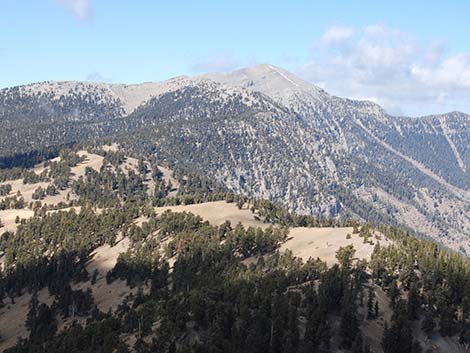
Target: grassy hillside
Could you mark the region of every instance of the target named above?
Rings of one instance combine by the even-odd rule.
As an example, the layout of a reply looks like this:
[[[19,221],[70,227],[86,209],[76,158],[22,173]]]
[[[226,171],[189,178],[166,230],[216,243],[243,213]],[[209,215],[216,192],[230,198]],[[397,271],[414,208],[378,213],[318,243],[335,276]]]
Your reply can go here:
[[[0,219],[0,260],[2,264],[0,291],[3,305],[0,309],[0,349],[9,352],[128,352],[383,352],[417,352],[430,349],[434,352],[465,352],[469,339],[469,293],[470,264],[468,260],[431,242],[417,239],[394,227],[294,214],[270,202],[234,194],[197,174],[172,172],[164,162],[147,155],[129,156],[117,144],[92,146],[79,150],[65,150],[56,158],[27,169],[2,170],[0,177],[2,188]]]

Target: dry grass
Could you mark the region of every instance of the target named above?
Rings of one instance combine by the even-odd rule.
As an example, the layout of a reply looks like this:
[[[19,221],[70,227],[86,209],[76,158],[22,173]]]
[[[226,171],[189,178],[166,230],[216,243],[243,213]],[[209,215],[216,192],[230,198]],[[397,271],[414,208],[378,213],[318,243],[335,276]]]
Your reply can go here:
[[[87,266],[87,271],[92,274],[95,270],[99,271],[100,275],[106,275],[106,273],[114,267],[117,261],[119,254],[126,252],[130,244],[130,240],[127,238],[122,238],[116,245],[112,247],[107,244],[101,246],[96,249],[91,255],[92,259]]]
[[[228,219],[234,227],[237,223],[241,223],[246,227],[250,226],[266,228],[269,225],[255,219],[253,213],[249,210],[245,208],[240,210],[234,203],[227,203],[224,201],[218,201],[212,202],[190,205],[170,206],[155,208],[156,213],[160,214],[167,210],[170,210],[174,212],[190,212],[201,217],[212,224],[217,226],[222,224]]]
[[[369,259],[375,245],[376,239],[372,237],[370,239],[374,244],[364,243],[362,238],[356,234],[352,234],[353,228],[308,228],[298,227],[296,228],[290,228],[288,240],[281,247],[281,251],[291,250],[295,256],[299,257],[306,261],[310,257],[315,258],[319,257],[330,265],[336,264],[336,260],[335,256],[338,249],[345,246],[352,244],[356,250],[356,257],[359,259]],[[214,225],[221,225],[228,219],[233,226],[240,222],[246,227],[252,226],[265,228],[270,225],[259,220],[255,219],[255,215],[248,209],[244,208],[240,210],[234,203],[227,203],[224,201],[219,201],[190,205],[170,206],[155,208],[156,213],[160,214],[167,210],[175,212],[190,212],[201,217],[207,221]],[[389,244],[389,241],[382,236],[380,242],[384,245]],[[347,234],[351,234],[351,239],[347,239]]]
[[[87,158],[76,166],[71,168],[71,175],[72,173],[71,180],[77,180],[80,176],[84,176],[86,167],[90,167],[99,172],[103,164],[103,157],[96,154],[91,154],[84,150],[80,150],[82,151],[78,151],[78,156]]]
[[[129,172],[132,171],[137,174],[138,172],[138,161],[136,158],[130,157],[126,157],[126,160],[119,166],[121,170],[124,174],[129,175]]]
[[[23,219],[29,219],[34,215],[34,211],[27,209],[11,209],[5,210],[0,211],[0,219],[4,226],[0,228],[0,234],[7,231],[11,232],[15,232],[17,228],[18,224],[15,223],[15,219],[17,216]]]
[[[0,198],[0,200],[19,194],[23,197],[27,206],[33,201],[32,196],[35,190],[39,187],[45,189],[49,186],[50,182],[43,182],[32,184],[24,184],[22,179],[17,179],[0,183],[0,185],[5,184],[10,184],[12,187],[12,191],[6,196]],[[98,172],[103,164],[103,157],[95,154],[91,154],[83,150],[78,152],[78,155],[85,157],[85,160],[76,166],[71,168],[71,180],[77,180],[80,176],[84,176],[86,167],[91,167]],[[66,189],[59,191],[57,195],[51,196],[47,196],[43,199],[41,201],[43,205],[57,205],[62,202],[67,202],[67,195],[71,201],[75,197],[71,192],[70,187]],[[32,169],[35,173],[39,174],[48,168],[44,166],[44,162],[36,166]],[[59,161],[60,157],[54,159],[50,161]]]
[[[129,240],[126,237],[113,247],[106,245],[97,248],[92,255],[92,258],[87,266],[87,269],[91,275],[96,268],[99,273],[96,283],[92,286],[90,281],[72,285],[73,290],[81,289],[85,290],[91,287],[95,303],[101,311],[115,310],[127,295],[131,293],[136,294],[137,288],[132,289],[128,287],[124,281],[116,280],[112,283],[108,285],[105,277],[107,272],[115,266],[119,254],[126,251],[129,245]],[[14,299],[15,303],[11,305],[9,299],[5,300],[8,304],[4,307],[0,309],[0,334],[2,338],[0,342],[0,352],[14,345],[19,337],[27,337],[29,334],[25,326],[25,322],[32,294],[26,293],[21,296]],[[47,287],[38,292],[38,300],[50,306],[55,298],[49,294]],[[58,329],[62,331],[72,320],[71,318],[64,320],[58,317]]]
[[[19,337],[28,337],[29,333],[25,326],[26,315],[29,310],[29,303],[31,298],[31,294],[27,293],[14,299],[15,303],[12,305],[9,299],[5,300],[6,305],[0,309],[0,334],[2,339],[0,341],[0,351],[2,352],[6,349],[15,345]],[[38,292],[38,300],[51,306],[53,299],[49,294],[48,289],[45,288]]]
[[[291,250],[294,255],[306,260],[311,257],[321,259],[331,265],[336,263],[335,255],[339,247],[352,244],[356,250],[356,259],[369,259],[375,245],[368,243],[364,244],[363,239],[356,234],[352,234],[352,228],[290,228],[289,238],[281,247],[281,251]],[[123,238],[113,247],[106,245],[97,248],[93,253],[87,267],[90,274],[97,270],[98,274],[96,283],[92,286],[90,281],[73,285],[73,289],[84,289],[91,288],[95,302],[101,311],[115,310],[125,297],[131,293],[136,293],[137,289],[130,289],[124,281],[117,280],[108,285],[106,281],[106,273],[115,266],[119,255],[127,250],[130,244],[129,239]],[[269,225],[257,220],[252,212],[246,208],[239,210],[235,204],[220,201],[193,205],[161,207],[155,209],[158,215],[167,210],[175,212],[190,212],[201,217],[214,225],[219,225],[228,220],[234,225],[240,222],[246,227],[251,226],[265,228]],[[31,295],[25,294],[15,299],[15,305],[7,305],[0,310],[0,334],[3,339],[0,343],[0,352],[16,343],[18,337],[26,337],[28,333],[24,325]],[[380,288],[376,288],[376,295],[379,301],[380,313],[379,319],[364,322],[361,328],[369,340],[374,351],[380,351],[381,339],[385,320],[389,321],[392,313],[387,296]],[[415,335],[425,348],[433,348],[433,352],[448,352],[463,353],[467,351],[458,344],[455,338],[443,338],[439,336],[434,337],[430,340],[417,330],[419,323],[415,323]],[[17,229],[14,220],[17,214],[24,218],[32,216],[33,212],[29,210],[9,210],[0,212],[0,216],[8,229]],[[46,288],[39,293],[39,300],[50,305],[53,299],[49,294]],[[59,329],[63,329],[70,323],[70,319],[64,321],[59,318]],[[381,244],[386,245],[390,242],[382,237]],[[351,238],[347,240],[347,234],[351,234]],[[370,238],[374,242],[378,241],[374,238]],[[144,221],[140,218],[137,223]]]
[[[115,152],[119,151],[120,147],[117,143],[113,143],[110,145],[103,145],[102,148],[104,151],[109,152]]]
[[[370,238],[375,244],[364,243],[364,239],[358,236],[358,234],[352,234],[353,228],[334,228],[330,227],[324,228],[309,228],[299,227],[290,229],[288,240],[281,246],[281,252],[288,249],[292,251],[294,256],[299,257],[306,261],[311,257],[321,259],[331,266],[337,262],[336,257],[336,253],[340,247],[344,247],[349,245],[353,245],[356,251],[355,255],[357,259],[365,259],[369,260],[377,240]],[[381,243],[385,245],[390,242],[383,237]],[[347,234],[351,234],[351,238],[347,240]]]
[[[42,182],[34,184],[24,184],[22,179],[15,179],[17,180],[12,180],[5,182],[0,183],[1,184],[10,184],[13,190],[6,196],[10,197],[19,194],[25,199],[26,205],[33,201],[32,196],[34,192],[38,187],[42,187],[44,190],[50,184],[47,182]],[[5,197],[1,197],[0,199],[2,199]]]
[[[387,294],[379,287],[375,286],[375,296],[378,302],[379,306],[379,316],[377,319],[364,321],[361,327],[363,334],[367,337],[370,344],[373,352],[381,352],[381,343],[383,334],[384,326],[385,321],[390,322],[391,317],[393,312],[390,306],[390,301],[387,296]],[[368,289],[364,288],[364,308],[359,308],[359,312],[366,317],[367,313],[367,301]]]
[[[173,176],[173,171],[170,169],[162,166],[158,166],[158,168],[161,172],[163,174],[162,178],[167,186],[170,182],[172,186],[172,189],[167,196],[172,197],[176,196],[177,190],[179,187],[179,183]]]
[[[107,312],[110,309],[115,310],[117,307],[128,294],[132,292],[136,293],[136,289],[132,290],[128,287],[124,281],[116,280],[109,284],[106,283],[106,273],[113,268],[117,262],[119,254],[126,252],[130,244],[129,238],[122,238],[116,245],[112,247],[106,244],[99,247],[92,253],[90,262],[87,265],[87,270],[91,276],[96,269],[98,273],[96,284],[92,285],[90,281],[78,284],[74,286],[74,289],[82,289],[84,290],[91,287],[95,303],[101,311]]]

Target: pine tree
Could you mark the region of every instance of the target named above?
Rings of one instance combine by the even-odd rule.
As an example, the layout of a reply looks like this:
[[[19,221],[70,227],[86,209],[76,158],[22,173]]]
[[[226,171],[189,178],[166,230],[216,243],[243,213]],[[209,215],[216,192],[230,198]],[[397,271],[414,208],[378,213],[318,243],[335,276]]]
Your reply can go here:
[[[364,291],[362,286],[360,286],[359,291],[359,305],[361,308],[364,307]]]
[[[362,333],[359,331],[356,336],[351,348],[351,353],[364,353],[363,344],[363,340]]]
[[[423,350],[419,342],[415,340],[412,344],[410,353],[422,353],[423,351]]]
[[[375,318],[374,311],[374,305],[375,293],[372,286],[373,285],[369,286],[368,294],[367,309],[367,319],[370,320],[374,318]]]
[[[37,322],[36,323],[37,317],[37,311],[39,303],[38,298],[37,292],[35,290],[32,295],[29,305],[29,311],[28,311],[26,320],[25,325],[27,329],[31,332],[34,332],[36,328]]]
[[[400,292],[397,286],[396,280],[394,279],[391,283],[390,288],[388,294],[391,302],[391,306],[394,307],[399,296],[400,296]]]
[[[330,346],[331,336],[330,327],[327,320],[323,320],[320,324],[317,331],[316,337],[318,337],[318,352],[321,353],[328,353],[330,350]]]
[[[346,349],[350,349],[355,339],[359,329],[358,324],[357,316],[355,307],[353,303],[349,303],[343,310],[341,318],[340,328],[341,342],[341,347]]]
[[[408,316],[410,320],[414,320],[418,319],[418,312],[420,305],[420,299],[416,284],[412,283],[410,289],[408,293],[408,302],[407,304]]]
[[[350,269],[352,264],[352,260],[354,256],[356,251],[353,246],[354,245],[349,245],[344,247],[340,247],[336,253],[336,257],[342,269]]]
[[[430,337],[434,331],[436,324],[433,317],[430,313],[426,313],[422,322],[421,327],[423,331],[424,332],[425,332],[428,337]]]
[[[439,332],[440,332],[442,336],[451,336],[453,332],[453,325],[455,312],[453,307],[450,304],[442,309],[439,320]]]

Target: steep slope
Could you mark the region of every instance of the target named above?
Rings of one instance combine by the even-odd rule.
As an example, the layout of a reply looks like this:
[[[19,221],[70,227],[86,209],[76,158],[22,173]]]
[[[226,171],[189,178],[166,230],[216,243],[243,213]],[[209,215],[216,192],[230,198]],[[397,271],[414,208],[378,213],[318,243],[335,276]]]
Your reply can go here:
[[[326,216],[355,216],[363,219],[404,225],[423,234],[439,239],[446,245],[465,251],[470,249],[465,239],[470,235],[470,118],[462,113],[416,118],[392,117],[374,103],[338,98],[282,69],[267,64],[224,74],[212,74],[191,78],[182,77],[159,83],[147,83],[140,85],[125,85],[70,82],[50,82],[1,91],[3,102],[0,119],[8,128],[0,132],[0,165],[14,165],[19,153],[27,153],[47,147],[104,137],[116,136],[129,150],[155,154],[180,170],[196,170],[222,183],[234,191],[279,202],[296,212]]]
[[[328,214],[335,213],[336,202],[330,203],[331,198],[327,192],[321,195],[320,190],[329,187],[322,182],[324,175],[334,178],[334,174],[327,158],[320,158],[314,153],[324,142],[319,134],[309,130],[302,119],[262,94],[241,89],[235,90],[208,83],[207,85],[188,88],[163,95],[135,111],[127,119],[151,122],[155,129],[146,129],[139,134],[121,138],[131,148],[138,146],[157,149],[158,155],[181,168],[197,169],[215,178],[235,191],[279,201],[305,213]]]
[[[64,150],[59,157],[23,171],[13,170],[2,171],[0,187],[9,184],[15,185],[5,197],[16,195],[20,184],[14,175],[21,174],[26,187],[66,181],[62,190],[70,194],[62,205],[44,195],[42,205],[30,204],[28,209],[6,209],[22,219],[0,227],[0,289],[0,352],[62,352],[72,346],[77,351],[130,351],[175,352],[167,342],[172,341],[179,352],[208,351],[222,343],[225,352],[242,345],[236,352],[265,352],[274,326],[283,352],[298,351],[289,347],[290,337],[307,349],[313,333],[324,341],[329,352],[344,352],[344,338],[347,333],[350,344],[359,331],[373,352],[380,352],[382,339],[390,334],[384,323],[404,326],[396,332],[412,332],[412,336],[390,339],[402,345],[417,341],[423,348],[438,352],[466,352],[468,318],[456,319],[464,308],[470,263],[458,254],[437,248],[434,243],[421,241],[390,227],[376,228],[355,222],[340,224],[292,214],[266,201],[246,202],[246,197],[198,187],[202,180],[192,175],[181,176],[160,167],[152,156],[131,157],[118,144],[106,145],[93,144],[85,151]],[[293,124],[285,110],[261,95],[253,95],[249,105],[243,90],[225,91],[212,83],[203,88],[197,87],[164,95],[142,109],[154,124],[161,117],[151,106],[163,98],[172,101],[161,114],[176,124],[183,108],[185,118],[204,121],[232,112],[243,112],[242,124],[253,124],[254,118],[274,124],[280,120]],[[422,331],[420,319],[427,316],[439,323],[439,328]],[[178,180],[178,199],[172,196],[167,180]],[[162,193],[152,197],[145,192],[151,185],[149,177]],[[328,331],[311,330],[313,322],[328,323]],[[349,317],[356,322],[349,334],[344,330],[344,321]],[[394,303],[390,283],[393,279],[401,299]],[[219,330],[219,314],[233,330]],[[202,99],[209,96],[220,101],[215,107]],[[266,111],[275,112],[271,120],[259,116]],[[189,183],[197,189],[191,195],[184,192]],[[398,313],[406,314],[403,322],[397,324]],[[195,99],[189,107],[184,104],[186,99]],[[443,303],[429,305],[443,296]],[[253,342],[263,342],[254,351]],[[209,203],[201,194],[217,201]]]
[[[466,190],[470,190],[470,175],[467,170],[468,158],[468,143],[470,127],[470,116],[457,112],[442,115],[419,118],[397,117],[390,116],[376,104],[365,101],[353,101],[328,95],[326,92],[286,71],[271,65],[259,65],[254,67],[223,74],[210,74],[203,76],[228,85],[245,87],[265,94],[301,115],[307,123],[327,133],[332,144],[336,143],[345,150],[362,139],[357,132],[346,141],[347,130],[358,126],[400,152],[422,164],[436,174],[458,187]]]
[[[2,90],[0,94],[0,122],[3,127],[0,132],[0,157],[4,157],[0,163],[0,165],[8,166],[13,163],[7,157],[17,154],[30,153],[36,150],[72,142],[83,139],[101,136],[103,132],[93,126],[120,118],[124,114],[120,101],[108,95],[97,86],[85,85],[78,85],[66,88],[60,83],[41,84]]]
[[[45,148],[72,143],[114,134],[125,131],[129,128],[121,119],[152,97],[189,85],[191,81],[183,77],[162,82],[132,85],[69,81],[51,81],[0,90],[0,122],[3,128],[0,132],[0,166],[11,166],[15,163],[6,157],[14,155],[29,154]]]
[[[298,78],[285,70],[269,65],[260,65],[255,67],[224,74],[210,74],[205,76],[227,85],[234,85],[264,93],[301,116],[307,126],[323,138],[327,147],[322,146],[315,151],[320,159],[331,160],[342,185],[348,185],[356,195],[376,209],[382,210],[398,221],[432,236],[456,237],[460,233],[469,235],[470,174],[467,167],[469,155],[468,151],[470,138],[470,116],[460,113],[452,113],[444,115],[419,118],[392,117],[374,103],[349,100],[331,96],[322,90]],[[331,184],[335,180],[326,174],[327,183]],[[452,244],[453,240],[448,239],[445,243]],[[350,207],[350,202],[341,202]],[[364,213],[358,213],[364,218]]]
[[[182,76],[159,82],[147,82],[140,84],[116,84],[96,82],[66,81],[49,81],[18,87],[18,90],[25,95],[41,95],[48,94],[54,101],[74,94],[87,96],[93,95],[103,104],[107,102],[114,101],[123,108],[123,113],[129,114],[136,108],[150,99],[163,93],[175,90],[189,84],[193,80],[187,77]],[[8,93],[8,89],[3,91]]]

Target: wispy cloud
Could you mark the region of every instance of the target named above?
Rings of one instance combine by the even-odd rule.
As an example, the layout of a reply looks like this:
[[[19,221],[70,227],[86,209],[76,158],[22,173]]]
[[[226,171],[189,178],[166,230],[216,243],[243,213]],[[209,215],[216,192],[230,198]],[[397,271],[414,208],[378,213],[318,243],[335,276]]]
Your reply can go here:
[[[335,25],[327,29],[322,36],[321,40],[324,44],[329,45],[333,45],[342,43],[349,40],[353,37],[354,33],[354,28],[349,26],[339,25]]]
[[[91,19],[93,15],[92,5],[91,4],[91,0],[53,0],[63,6],[68,10],[81,21],[87,21]]]
[[[98,82],[102,82],[109,83],[113,80],[104,76],[99,72],[95,71],[97,72],[93,72],[87,75],[86,80],[89,81]]]
[[[470,111],[470,53],[448,54],[442,42],[435,42],[428,45],[420,44],[408,34],[382,24],[377,24],[359,28],[345,26],[333,26],[327,29],[317,44],[316,56],[302,66],[299,72],[302,76],[324,88],[334,94],[360,99],[372,99],[393,113],[419,114],[456,109]]]

